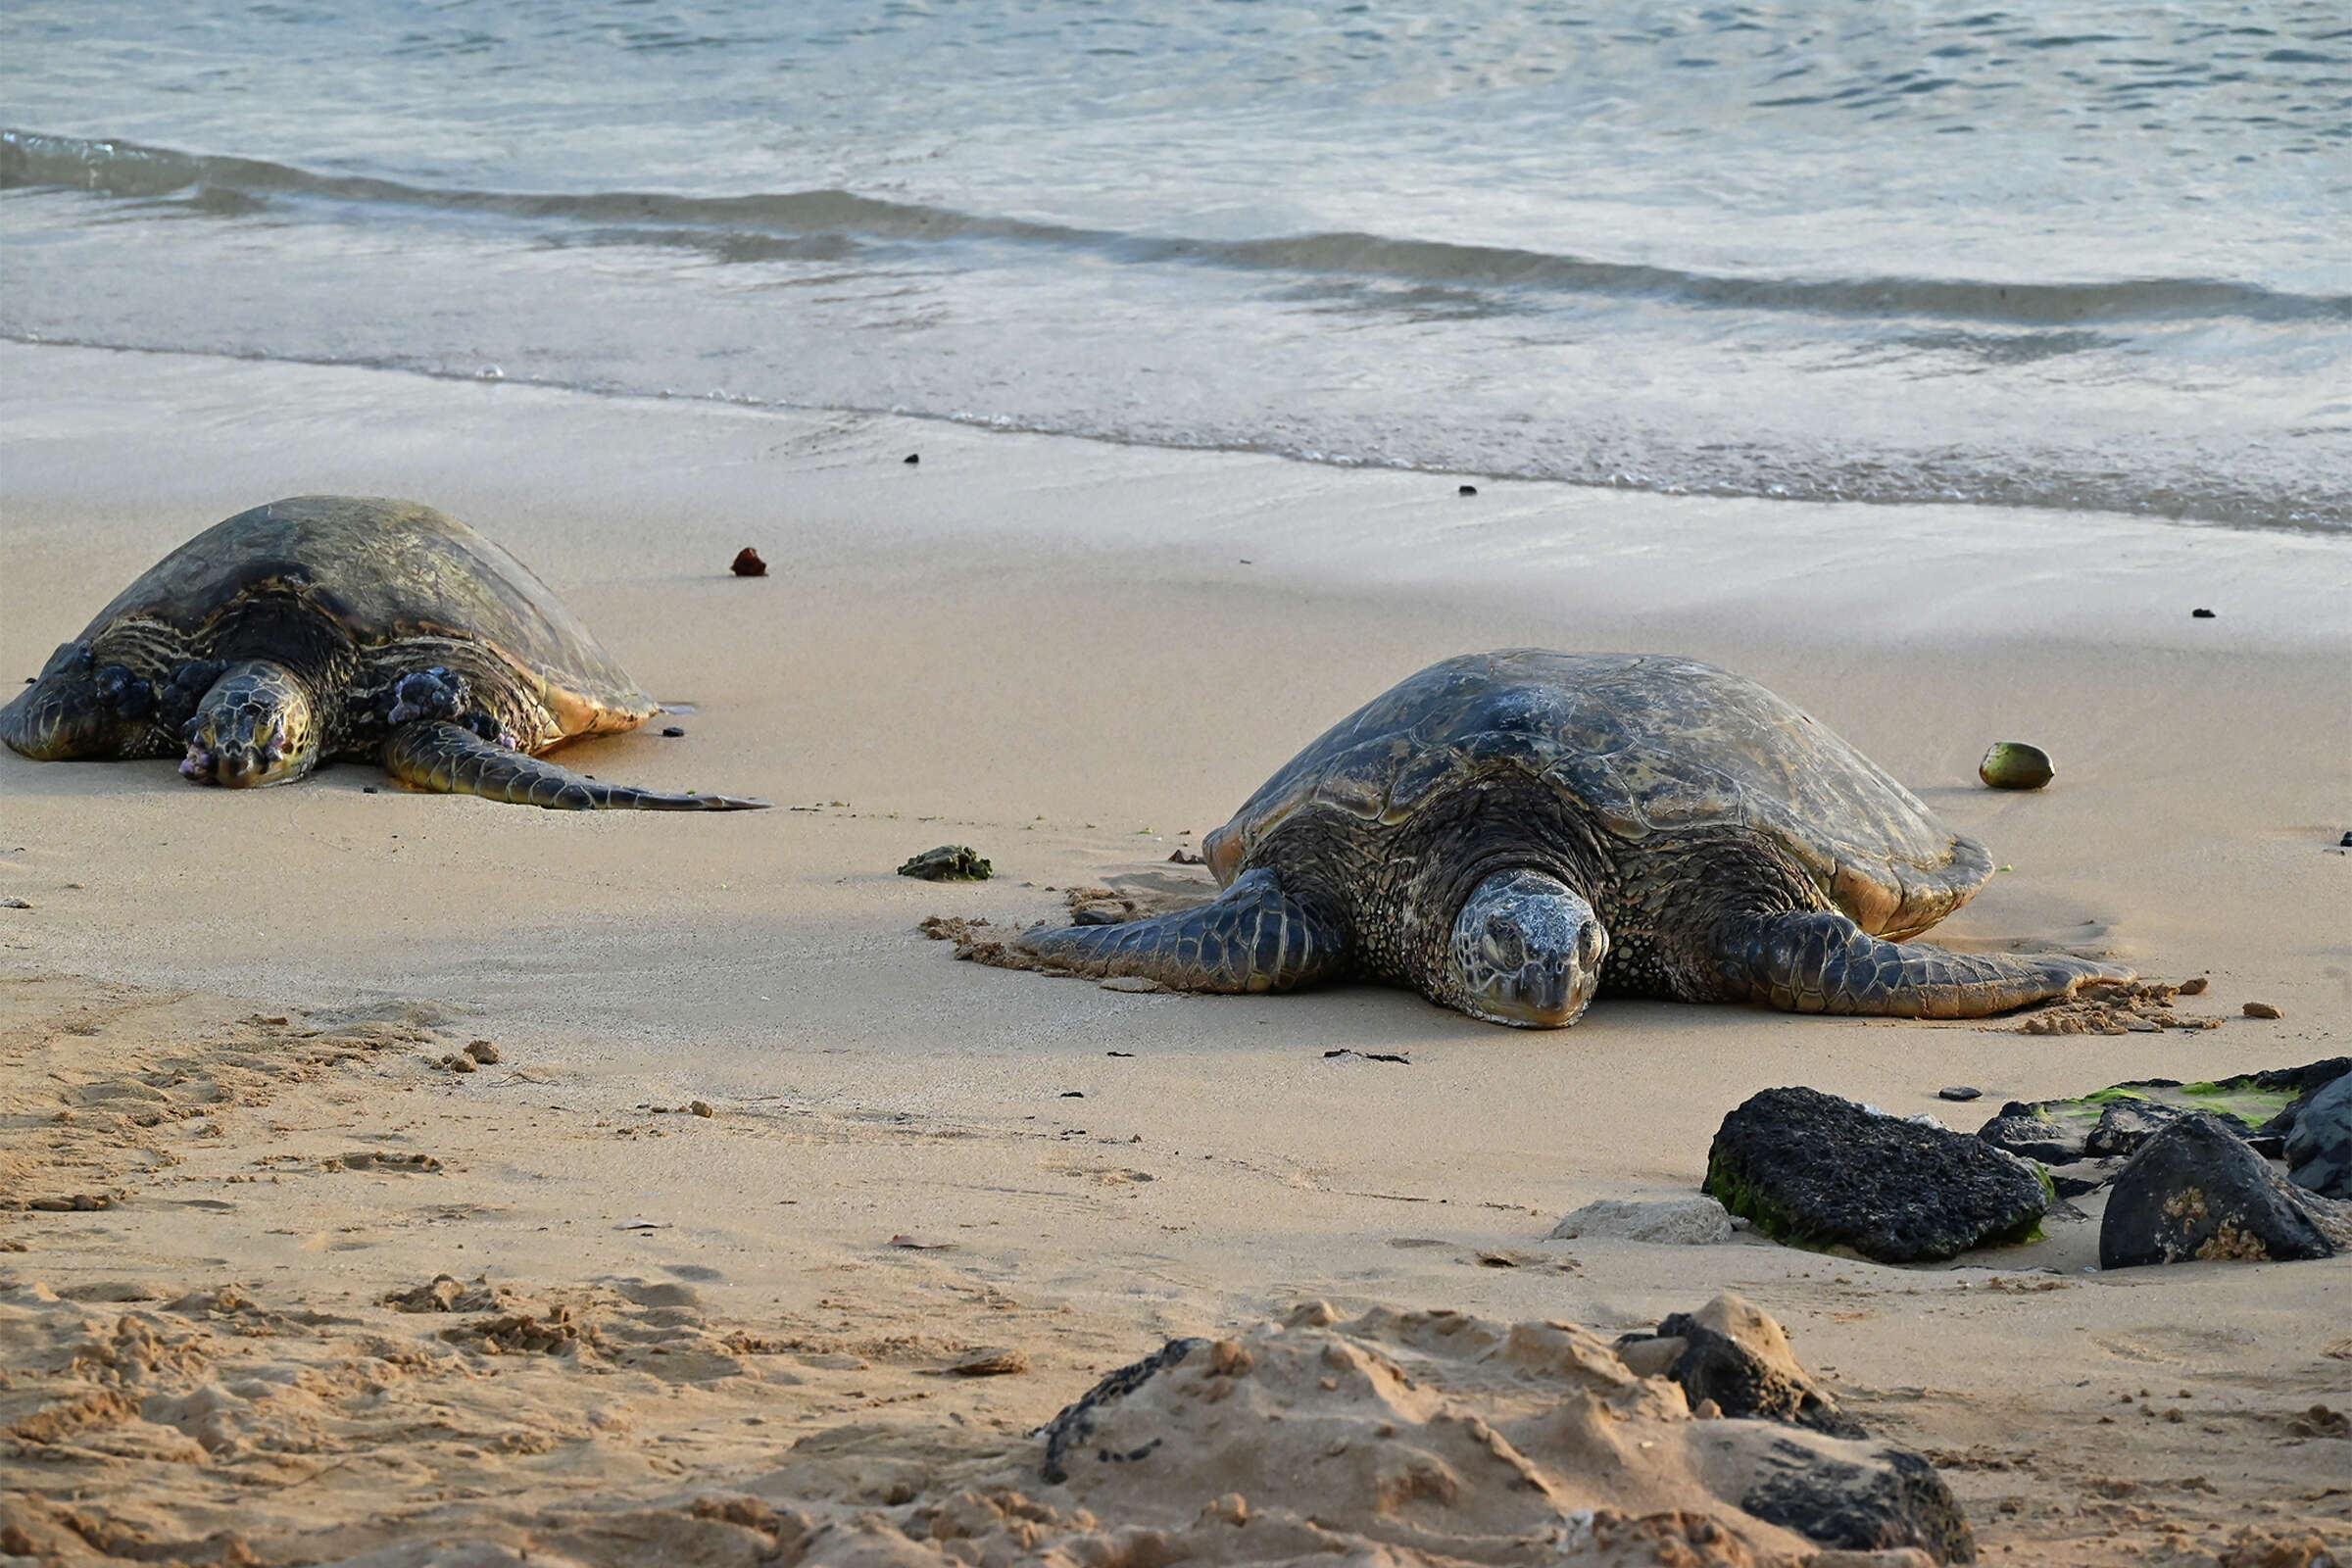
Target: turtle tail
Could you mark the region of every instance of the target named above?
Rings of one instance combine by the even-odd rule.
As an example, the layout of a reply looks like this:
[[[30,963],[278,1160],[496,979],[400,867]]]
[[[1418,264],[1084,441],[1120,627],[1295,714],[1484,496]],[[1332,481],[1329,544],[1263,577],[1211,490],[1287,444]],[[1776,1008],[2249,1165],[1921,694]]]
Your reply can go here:
[[[554,763],[485,740],[468,729],[448,720],[426,720],[402,724],[383,745],[382,760],[387,771],[418,790],[474,795],[506,803],[563,809],[728,810],[767,808],[767,801],[718,795],[667,793],[603,783]]]

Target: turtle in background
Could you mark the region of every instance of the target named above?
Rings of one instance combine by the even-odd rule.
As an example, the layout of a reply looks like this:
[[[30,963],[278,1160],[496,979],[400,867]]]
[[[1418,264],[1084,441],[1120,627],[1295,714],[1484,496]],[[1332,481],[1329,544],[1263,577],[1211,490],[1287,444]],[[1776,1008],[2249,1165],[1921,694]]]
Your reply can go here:
[[[751,809],[769,803],[719,795],[665,793],[601,783],[537,757],[576,737],[632,730],[661,710],[533,573],[467,524],[419,504],[385,499],[309,496],[278,501],[226,518],[179,547],[122,592],[0,712],[0,742],[35,760],[132,759],[186,753],[179,771],[191,781],[241,788],[299,780],[327,759],[377,759],[393,776],[416,788],[554,808]]]
[[[1596,991],[1698,1002],[1748,1002],[1801,1012],[1975,1017],[2069,994],[2085,982],[2130,980],[2130,970],[2066,956],[1962,955],[1905,941],[1966,902],[1993,873],[1984,848],[1939,823],[1920,801],[1813,718],[1750,679],[1696,662],[1670,657],[1521,650],[1455,657],[1413,675],[1335,726],[1279,771],[1202,848],[1223,894],[1199,907],[1119,924],[1029,930],[1002,948],[999,961],[1097,977],[1137,976],[1182,991],[1277,993],[1331,979],[1361,978],[1405,985],[1475,1017],[1524,1028],[1573,1024]]]

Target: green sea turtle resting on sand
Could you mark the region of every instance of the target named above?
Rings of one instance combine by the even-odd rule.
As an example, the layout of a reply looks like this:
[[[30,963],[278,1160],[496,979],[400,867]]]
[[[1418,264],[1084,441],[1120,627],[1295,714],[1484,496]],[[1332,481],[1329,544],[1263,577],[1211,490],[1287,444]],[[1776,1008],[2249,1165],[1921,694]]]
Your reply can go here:
[[[2130,979],[2130,970],[2065,956],[1964,955],[1903,942],[1967,901],[1993,873],[1984,848],[1940,824],[1920,801],[1810,716],[1749,679],[1683,658],[1513,650],[1452,659],[1414,675],[1329,730],[1275,775],[1202,848],[1224,893],[1205,906],[1126,923],[1027,931],[1001,958],[1096,977],[1140,976],[1176,989],[1220,993],[1276,992],[1347,976],[1399,983],[1479,1018],[1530,1028],[1572,1024],[1597,989],[1696,1002],[1749,1002],[1801,1011],[1968,1018],[2069,994],[2085,981]]]
[[[0,741],[33,760],[152,758],[186,752],[179,771],[193,781],[245,788],[299,779],[329,758],[377,758],[394,776],[416,787],[557,808],[742,809],[767,802],[605,785],[535,756],[579,736],[631,730],[661,710],[529,569],[466,524],[419,504],[378,499],[299,496],[235,514],[179,547],[122,593],[0,712]]]

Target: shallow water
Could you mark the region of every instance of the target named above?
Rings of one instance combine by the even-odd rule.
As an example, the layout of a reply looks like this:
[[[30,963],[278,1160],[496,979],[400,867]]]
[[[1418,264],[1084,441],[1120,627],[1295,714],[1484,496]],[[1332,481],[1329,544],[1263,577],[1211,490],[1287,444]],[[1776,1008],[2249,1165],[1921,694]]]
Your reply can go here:
[[[1961,5],[1452,5],[1444,12],[1195,0],[1083,5],[416,4],[88,6],[23,0],[0,18],[0,331],[19,338],[384,366],[607,390],[907,413],[1113,439],[1690,492],[2089,507],[2243,525],[2352,525],[2352,21],[2332,2],[2210,7],[2087,0],[2008,13]]]

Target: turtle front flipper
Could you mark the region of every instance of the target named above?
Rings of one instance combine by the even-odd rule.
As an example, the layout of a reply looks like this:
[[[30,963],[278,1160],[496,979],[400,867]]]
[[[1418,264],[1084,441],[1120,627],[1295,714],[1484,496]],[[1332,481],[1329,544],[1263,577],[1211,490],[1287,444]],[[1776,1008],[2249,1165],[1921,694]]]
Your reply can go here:
[[[1889,942],[1870,935],[1845,916],[1829,910],[1734,915],[1716,925],[1711,954],[1696,966],[1717,988],[1712,995],[1690,1000],[1744,1000],[1791,1011],[1946,1018],[1977,1017],[2070,995],[2085,983],[2130,981],[2131,969],[2061,955],[1962,955],[1923,944]]]
[[[455,722],[433,718],[401,724],[383,745],[382,761],[391,775],[416,788],[446,793],[470,794],[501,802],[560,809],[726,810],[765,808],[766,801],[716,795],[666,793],[607,784],[485,739]]]
[[[1010,946],[1056,968],[1093,978],[1128,976],[1150,979],[1172,989],[1222,994],[1285,992],[1330,976],[1341,966],[1346,943],[1342,929],[1285,893],[1271,869],[1246,871],[1213,902],[1193,908],[1121,924],[1077,926],[1022,934]]]

